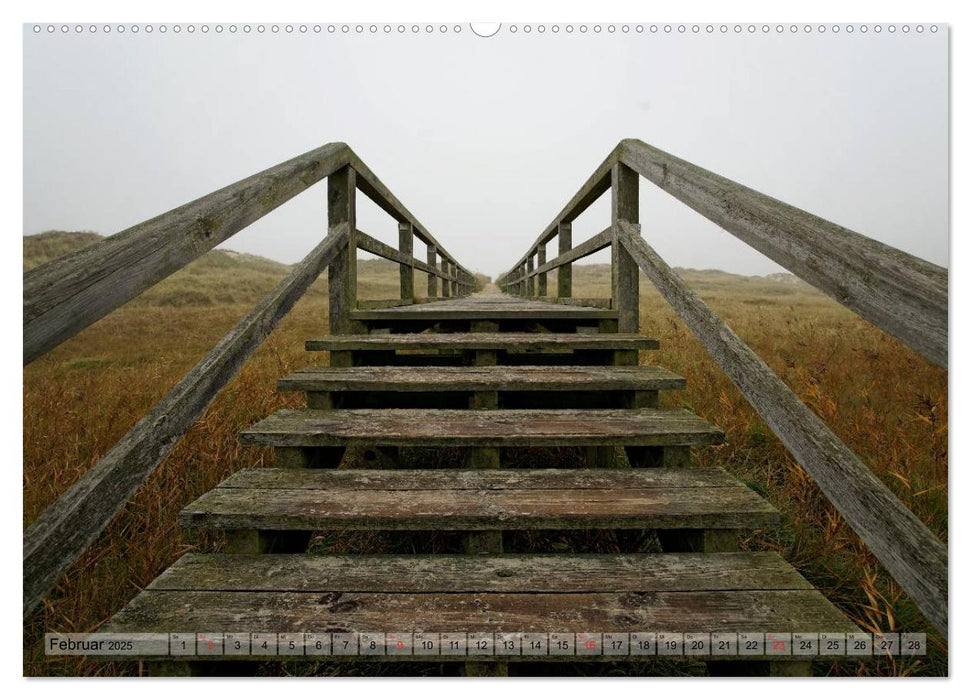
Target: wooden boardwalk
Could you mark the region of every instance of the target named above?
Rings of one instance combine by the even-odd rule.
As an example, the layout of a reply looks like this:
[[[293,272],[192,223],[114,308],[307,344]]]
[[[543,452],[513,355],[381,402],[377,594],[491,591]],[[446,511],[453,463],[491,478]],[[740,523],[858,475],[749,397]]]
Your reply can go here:
[[[638,359],[658,344],[640,336],[616,333],[616,311],[487,294],[354,314],[366,333],[307,340],[308,350],[329,350],[337,366],[304,369],[280,380],[280,390],[306,392],[308,409],[279,411],[242,432],[244,444],[273,446],[277,455],[275,467],[238,472],[182,511],[182,527],[226,534],[223,552],[185,555],[107,624],[105,631],[270,630],[280,633],[314,632],[530,633],[741,632],[757,629],[782,633],[859,631],[777,554],[738,552],[739,535],[780,524],[777,510],[722,469],[695,469],[692,451],[723,442],[724,433],[689,411],[657,409],[659,392],[684,388],[683,378]],[[443,555],[306,554],[311,534],[323,531],[425,532],[456,533],[456,549]],[[656,537],[662,553],[525,553],[514,550],[516,533],[545,531],[632,531]],[[508,468],[517,451],[544,448],[575,449],[578,466],[565,468],[547,455],[545,468]],[[456,469],[403,462],[402,448],[451,448],[464,457]],[[808,661],[757,656],[733,660],[752,673],[807,673]],[[505,673],[510,662],[539,660],[498,650],[465,662],[467,674]],[[444,652],[385,656],[383,660],[457,661]],[[348,449],[374,459],[373,469],[345,468]],[[616,656],[596,655],[585,660],[618,661]],[[563,364],[576,353],[583,363]]]
[[[640,335],[640,274],[644,273],[849,526],[944,639],[948,633],[948,562],[946,546],[659,256],[640,231],[639,182],[647,180],[941,367],[948,366],[948,271],[630,138],[615,147],[489,293],[473,294],[477,276],[461,265],[345,143],[328,143],[24,274],[24,364],[28,364],[314,184],[327,180],[327,236],[121,439],[24,530],[23,609],[25,622],[193,425],[288,311],[326,270],[329,335],[306,339],[307,352],[325,352],[329,366],[305,368],[279,379],[279,390],[305,394],[306,409],[278,411],[241,431],[244,444],[273,448],[272,467],[238,472],[183,510],[181,526],[216,534],[212,551],[187,553],[105,624],[102,632],[341,634],[342,646],[308,648],[306,660],[375,659],[362,644],[362,656],[347,656],[343,646],[377,633],[416,636],[380,659],[461,664],[467,674],[504,674],[514,661],[577,661],[579,655],[556,653],[567,638],[595,645],[582,661],[645,661],[632,647],[635,633],[856,632],[855,626],[776,554],[737,551],[743,533],[779,525],[779,513],[726,471],[698,468],[697,452],[723,443],[723,431],[688,411],[660,409],[662,393],[684,388],[686,380],[650,362],[658,341]],[[318,556],[307,551],[314,532],[378,533],[405,541],[413,554]],[[760,653],[722,656],[714,645],[704,657],[712,673],[805,674],[812,670],[807,658]],[[401,289],[395,299],[358,300],[357,257],[360,249],[399,265]],[[574,297],[572,264],[606,248],[611,252],[610,298]],[[357,194],[362,193],[397,222],[398,246],[389,245],[357,229]],[[574,245],[572,221],[609,192],[610,223],[602,232]],[[216,659],[196,650],[196,655],[148,659],[158,673],[194,673]],[[602,544],[562,555],[542,549],[544,532]],[[499,641],[467,649],[465,632]],[[217,660],[267,660],[254,649]],[[560,634],[555,650],[528,635]]]

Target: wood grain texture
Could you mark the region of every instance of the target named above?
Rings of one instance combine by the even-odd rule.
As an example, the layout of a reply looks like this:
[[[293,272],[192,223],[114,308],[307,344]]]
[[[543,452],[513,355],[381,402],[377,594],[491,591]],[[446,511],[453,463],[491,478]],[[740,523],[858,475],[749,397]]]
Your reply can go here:
[[[403,555],[357,555],[317,556],[299,555],[249,556],[187,553],[147,587],[151,591],[247,591],[310,592],[347,591],[393,593],[609,593],[624,591],[808,590],[813,586],[775,552],[741,552],[719,554],[632,554],[612,555],[592,554],[472,556],[442,555],[411,556]]]
[[[326,411],[282,409],[239,434],[242,443],[281,446],[312,446],[377,444],[400,446],[510,446],[653,445],[709,445],[721,443],[725,438],[722,431],[686,410],[628,409],[522,409],[491,411],[424,409],[357,409]]]
[[[612,228],[608,228],[594,236],[532,271],[527,270],[527,277],[548,272],[609,247],[613,240]],[[520,278],[511,278],[507,282],[511,284],[518,282]]]
[[[638,264],[789,451],[819,486],[843,517],[938,630],[946,635],[948,614],[948,560],[946,547],[859,459],[719,317],[681,280],[635,230],[621,232],[622,241]]]
[[[427,245],[435,246],[441,256],[452,259],[445,249],[428,230],[404,205],[376,175],[354,152],[350,151],[349,163],[357,173],[357,185],[359,190],[397,221],[411,223],[416,237]],[[458,266],[463,272],[472,275],[465,267]]]
[[[348,163],[353,158],[350,149],[344,143],[332,143],[265,170],[75,252],[44,264],[24,273],[23,344],[25,365],[213,248],[253,222]]]
[[[740,483],[723,469],[699,469],[659,468],[641,470],[591,469],[527,469],[455,470],[397,469],[393,470],[357,469],[326,470],[265,468],[240,470],[218,485],[220,489],[243,488],[249,489],[378,490],[405,492],[414,490],[483,491],[549,489],[553,483],[559,489],[642,489],[736,488]]]
[[[415,258],[409,253],[404,253],[376,239],[362,231],[358,230],[356,234],[356,243],[358,248],[399,264],[412,267],[421,271],[435,275],[451,281],[455,276],[444,274],[440,269],[431,266]]]
[[[852,632],[860,631],[817,591],[682,591],[540,594],[496,593],[437,593],[429,594],[342,592],[329,593],[263,592],[155,591],[143,591],[100,632],[175,632],[189,630],[246,630],[362,632],[393,630],[435,632],[498,631],[519,632],[607,632],[675,630],[686,632],[817,631]]]
[[[180,438],[239,369],[250,355],[347,243],[347,229],[334,231],[302,261],[293,267],[287,277],[246,316],[158,403],[113,447],[69,489],[26,528],[23,539],[23,611],[26,616],[61,575],[94,540],[146,478],[175,446]]]
[[[939,366],[948,367],[948,271],[943,268],[840,226],[675,157],[638,140],[628,139],[620,143],[619,159],[665,191],[790,271],[897,338]]]
[[[492,295],[474,294],[466,297],[454,298],[444,301],[388,309],[352,312],[351,317],[358,320],[462,320],[485,319],[499,320],[504,319],[528,320],[561,319],[587,319],[592,320],[617,318],[617,313],[613,310],[553,304],[506,295]]]
[[[687,382],[683,378],[660,367],[645,366],[635,367],[506,366],[484,367],[403,367],[382,366],[347,368],[309,368],[280,379],[277,386],[280,391],[384,391],[407,392],[432,391],[548,391],[575,392],[637,390],[675,390],[685,388]]]
[[[458,532],[475,530],[648,529],[756,529],[778,526],[779,516],[773,507],[745,487],[704,488],[598,489],[557,489],[553,478],[548,489],[449,490],[437,489],[408,491],[405,499],[398,490],[317,489],[214,489],[185,507],[178,520],[184,528],[219,530],[315,531],[319,530],[418,531]]]
[[[328,336],[306,341],[305,349],[309,351],[342,351],[365,350],[381,351],[400,350],[499,350],[544,352],[567,352],[571,350],[650,350],[659,348],[659,341],[641,335],[610,333],[585,334],[565,333],[414,333],[402,334]]]

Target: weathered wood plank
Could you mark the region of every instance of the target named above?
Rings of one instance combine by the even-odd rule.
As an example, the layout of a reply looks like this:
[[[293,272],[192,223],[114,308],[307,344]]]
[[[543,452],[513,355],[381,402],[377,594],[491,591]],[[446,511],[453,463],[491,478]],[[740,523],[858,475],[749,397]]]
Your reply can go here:
[[[946,636],[948,613],[948,575],[946,547],[859,459],[719,317],[688,287],[634,230],[621,232],[623,243],[640,266],[742,393],[888,571],[908,593],[935,627]]]
[[[613,593],[621,591],[811,590],[813,586],[775,552],[742,552],[719,554],[683,554],[563,555],[443,556],[363,555],[319,556],[292,555],[266,556],[219,555],[190,553],[181,558],[147,587],[151,591],[267,591],[311,592],[348,591],[388,593]]]
[[[255,349],[347,243],[347,229],[334,231],[298,264],[294,266],[286,278],[243,319],[142,419],[62,496],[27,527],[23,540],[23,610],[26,617],[57,579],[95,539],[146,478],[175,446],[180,438],[239,369]]]
[[[358,248],[391,261],[404,265],[450,280],[453,276],[445,274],[437,268],[426,264],[409,254],[404,253],[376,239],[359,229],[356,233],[356,241]]]
[[[755,630],[856,632],[860,631],[817,591],[676,591],[561,594],[468,593],[398,594],[335,592],[330,594],[287,592],[144,591],[99,631],[175,632],[189,630],[234,630],[244,626],[250,630],[372,632],[379,630],[439,632],[494,631],[521,632],[633,631],[674,630],[686,632],[749,632]]]
[[[613,307],[612,299],[608,297],[604,298],[599,298],[591,297],[585,298],[544,296],[546,297],[537,297],[535,300],[550,303],[569,305],[593,307],[609,309]]]
[[[356,172],[349,166],[334,172],[328,179],[327,188],[327,204],[328,230],[332,236],[336,231],[345,231],[346,245],[341,246],[328,269],[328,291],[329,295],[328,318],[330,333],[348,333],[358,329],[349,318],[349,312],[357,307],[357,252],[356,205]]]
[[[359,190],[397,221],[411,223],[416,237],[427,245],[433,245],[443,256],[448,257],[448,253],[418,220],[400,201],[375,174],[354,152],[350,150],[350,158],[349,162],[357,174],[357,185]],[[469,273],[464,267],[458,266],[462,271]]]
[[[326,411],[282,409],[239,434],[242,443],[283,446],[312,446],[377,444],[400,446],[544,446],[587,445],[708,445],[721,443],[725,438],[722,431],[687,411],[664,411],[656,409],[551,409],[490,411],[423,409],[359,409]]]
[[[619,159],[665,191],[776,262],[897,338],[939,366],[948,367],[948,271],[943,268],[840,226],[675,157],[638,140],[628,139],[620,143]]]
[[[609,247],[613,239],[613,230],[609,227],[589,239],[565,252],[535,270],[533,274],[545,273]]]
[[[590,320],[616,318],[618,314],[615,310],[553,304],[508,296],[471,295],[473,296],[389,309],[352,312],[351,317],[358,320],[432,320],[511,319],[522,320],[567,319]]]
[[[639,270],[633,259],[621,243],[616,240],[616,233],[618,224],[637,226],[639,221],[639,177],[637,173],[622,163],[616,163],[612,169],[612,206],[611,251],[612,295],[615,307],[618,311],[618,332],[637,332],[639,325]]]
[[[412,302],[414,298],[414,270],[423,264],[413,257],[413,244],[414,238],[413,225],[409,222],[399,222],[399,250],[407,261],[399,264],[399,283],[400,299]]]
[[[573,490],[638,489],[738,488],[739,482],[725,471],[717,468],[703,469],[658,468],[641,470],[579,469],[428,470],[424,469],[378,470],[334,470],[261,468],[239,470],[216,487],[222,489],[242,488],[270,490],[275,489],[300,490],[382,490],[403,492],[417,490],[471,491],[569,489]]]
[[[557,271],[557,295],[561,298],[568,298],[572,296],[572,263],[566,263],[560,265]],[[568,254],[572,247],[572,222],[560,222],[557,226],[558,248],[558,258]]]
[[[554,333],[420,333],[414,334],[359,335],[329,336],[306,341],[305,349],[309,351],[342,351],[365,350],[381,351],[402,350],[497,350],[547,352],[563,352],[575,350],[650,350],[659,348],[659,341],[641,335],[609,333],[592,334]]]
[[[436,246],[429,244],[426,251],[427,265],[424,271],[428,272],[427,283],[427,297],[430,299],[438,297],[438,277],[439,271],[437,265],[437,250]]]
[[[133,298],[301,192],[346,165],[353,156],[344,143],[331,143],[249,177],[68,255],[41,265],[24,274],[24,361],[25,365]]]
[[[219,530],[339,530],[450,531],[572,529],[757,529],[778,526],[778,511],[752,491],[740,486],[718,488],[576,489],[410,490],[405,498],[397,490],[320,489],[213,489],[183,509],[178,520],[185,528]]]
[[[683,378],[660,367],[648,366],[633,367],[509,366],[483,367],[407,367],[382,366],[376,367],[336,368],[317,367],[301,370],[278,381],[279,391],[386,391],[405,392],[428,391],[563,391],[575,392],[635,390],[677,390],[685,388],[686,382]]]

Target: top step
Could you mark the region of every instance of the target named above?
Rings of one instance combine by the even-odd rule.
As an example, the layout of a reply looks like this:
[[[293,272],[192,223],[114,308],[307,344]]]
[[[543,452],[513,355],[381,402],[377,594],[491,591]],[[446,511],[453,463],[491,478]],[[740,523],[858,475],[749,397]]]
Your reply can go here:
[[[618,311],[614,309],[559,304],[502,295],[475,295],[456,299],[371,310],[358,310],[349,312],[352,319],[365,321],[444,320],[586,320],[618,319]]]
[[[659,341],[637,334],[603,333],[403,333],[327,336],[306,341],[306,351],[372,351],[453,350],[504,350],[512,352],[566,352],[574,350],[620,351],[627,350],[650,350],[659,348]]]

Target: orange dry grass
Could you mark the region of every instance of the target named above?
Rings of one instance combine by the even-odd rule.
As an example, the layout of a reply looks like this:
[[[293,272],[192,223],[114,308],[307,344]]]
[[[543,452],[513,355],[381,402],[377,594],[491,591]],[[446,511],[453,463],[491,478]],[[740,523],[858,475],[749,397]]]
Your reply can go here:
[[[732,326],[934,532],[947,537],[947,374],[805,286],[790,294],[725,284],[707,287],[702,294]],[[139,665],[70,659],[52,662],[42,656],[43,632],[90,631],[114,613],[187,549],[220,544],[181,533],[176,523],[179,509],[238,469],[262,464],[269,457],[265,451],[239,447],[236,433],[282,405],[299,405],[301,399],[275,392],[275,379],[295,368],[324,361],[326,356],[302,352],[303,340],[326,329],[326,305],[317,298],[300,302],[98,540],[52,591],[45,605],[26,622],[24,631],[25,675],[111,675],[139,673]],[[726,467],[775,504],[784,514],[784,527],[747,538],[745,547],[776,549],[860,625],[874,631],[927,631],[932,641],[930,657],[866,664],[850,662],[820,667],[816,672],[895,675],[948,673],[946,646],[860,542],[648,282],[642,281],[642,332],[660,338],[662,350],[641,358],[684,374],[689,389],[665,398],[666,404],[687,406],[727,431],[727,445],[699,453],[702,463]],[[24,375],[24,508],[26,525],[51,503],[132,426],[249,309],[240,305],[202,308],[125,307],[26,368]],[[609,296],[603,278],[575,269],[576,296]],[[326,550],[339,551],[350,544],[344,537],[316,542]],[[352,544],[386,548],[378,536],[364,536]]]

